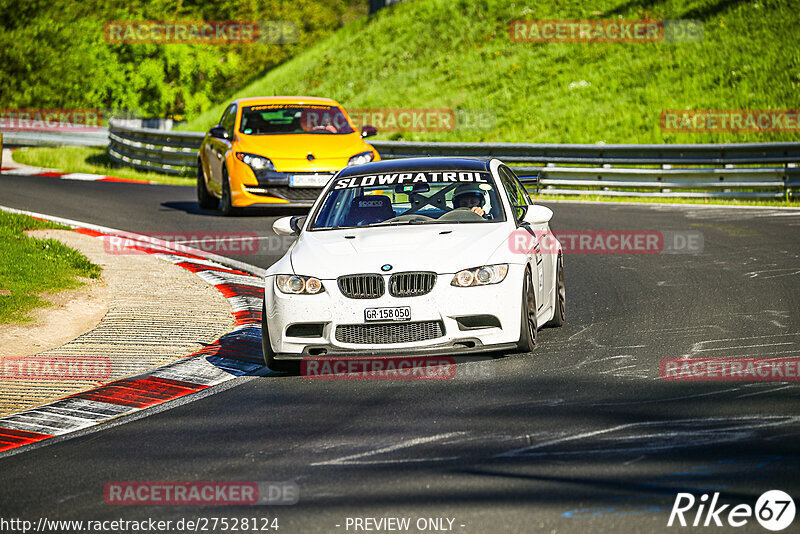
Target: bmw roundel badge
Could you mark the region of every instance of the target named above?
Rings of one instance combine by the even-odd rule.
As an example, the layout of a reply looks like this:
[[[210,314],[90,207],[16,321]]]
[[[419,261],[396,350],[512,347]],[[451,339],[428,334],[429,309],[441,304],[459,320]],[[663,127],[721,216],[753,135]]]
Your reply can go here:
[[[393,268],[392,265],[388,264],[385,264],[381,266],[381,270],[385,272],[387,272],[391,270]]]

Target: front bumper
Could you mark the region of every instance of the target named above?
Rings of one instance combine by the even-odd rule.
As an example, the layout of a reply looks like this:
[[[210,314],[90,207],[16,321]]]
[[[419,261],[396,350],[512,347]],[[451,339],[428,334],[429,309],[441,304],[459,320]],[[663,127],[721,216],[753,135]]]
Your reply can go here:
[[[329,345],[309,346],[301,353],[276,353],[273,359],[281,361],[299,361],[305,358],[328,356],[329,357],[356,357],[389,358],[401,355],[405,357],[418,357],[451,355],[480,354],[515,350],[517,343],[507,343],[492,345],[467,345],[473,340],[463,340],[421,348],[407,348],[388,350],[366,350],[340,349]]]
[[[291,204],[295,206],[311,207],[325,185],[296,187],[290,185],[292,176],[305,175],[321,175],[329,178],[334,176],[337,170],[302,171],[290,172],[264,171],[254,175],[253,171],[240,161],[236,170],[245,178],[231,181],[231,191],[233,204],[238,207],[255,207],[261,205]]]
[[[393,297],[387,293],[376,299],[355,299],[344,297],[335,280],[323,280],[325,292],[315,295],[285,295],[275,288],[274,274],[265,279],[265,304],[269,338],[277,360],[301,359],[305,357],[351,355],[380,357],[474,353],[513,349],[519,340],[523,266],[511,265],[504,281],[498,284],[466,288],[450,286],[454,274],[439,274],[431,292],[426,295],[411,297]],[[400,325],[401,322],[365,322],[364,310],[368,308],[410,306],[412,319],[407,324],[440,322],[442,335],[420,341],[368,343],[346,343],[337,338],[337,327],[357,328],[384,325]],[[309,324],[321,325],[314,337],[297,337],[286,333],[290,327]],[[467,327],[464,317],[494,317],[492,326]],[[384,275],[387,283],[389,275]]]

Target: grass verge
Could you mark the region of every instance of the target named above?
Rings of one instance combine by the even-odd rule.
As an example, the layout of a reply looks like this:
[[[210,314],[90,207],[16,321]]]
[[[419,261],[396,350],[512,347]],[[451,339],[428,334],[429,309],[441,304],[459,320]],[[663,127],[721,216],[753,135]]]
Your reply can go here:
[[[151,172],[144,172],[129,168],[116,166],[108,156],[104,148],[90,147],[37,147],[35,148],[22,148],[12,152],[12,159],[18,163],[34,166],[55,169],[68,173],[85,173],[107,175],[121,178],[177,185],[193,185],[196,180],[192,177],[179,177]]]
[[[92,263],[79,252],[53,239],[36,239],[23,234],[27,230],[46,228],[68,228],[46,221],[42,221],[23,215],[0,211],[0,324],[13,323],[23,323],[31,320],[29,313],[33,308],[50,305],[41,295],[46,292],[54,292],[81,287],[84,283],[81,278],[98,279],[102,271],[100,267]]]

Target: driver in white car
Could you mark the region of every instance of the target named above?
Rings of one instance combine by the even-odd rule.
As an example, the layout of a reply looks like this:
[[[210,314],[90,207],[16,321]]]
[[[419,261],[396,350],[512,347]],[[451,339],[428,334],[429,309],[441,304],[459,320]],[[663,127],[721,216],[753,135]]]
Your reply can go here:
[[[485,202],[484,191],[482,191],[477,183],[464,183],[456,186],[453,196],[453,203],[454,209],[465,208],[481,216],[485,216],[485,211],[483,208]]]

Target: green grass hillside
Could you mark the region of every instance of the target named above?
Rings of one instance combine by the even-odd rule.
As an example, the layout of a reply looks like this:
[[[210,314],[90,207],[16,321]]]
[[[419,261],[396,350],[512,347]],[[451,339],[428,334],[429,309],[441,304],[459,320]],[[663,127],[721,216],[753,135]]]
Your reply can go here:
[[[664,133],[658,123],[663,109],[799,109],[800,105],[800,48],[797,35],[798,9],[796,2],[761,0],[742,2],[728,0],[662,1],[604,0],[593,2],[544,0],[529,5],[515,0],[410,0],[386,9],[372,17],[356,20],[236,93],[235,97],[295,94],[333,97],[349,108],[449,108],[460,111],[458,117],[482,117],[477,123],[463,125],[450,132],[383,134],[378,138],[411,140],[606,143],[651,143],[752,142],[800,139],[797,133]],[[508,23],[515,19],[612,19],[693,19],[703,22],[702,43],[594,44],[568,43],[547,44],[513,43],[508,34]],[[215,124],[226,102],[220,104],[181,127],[201,131]]]

